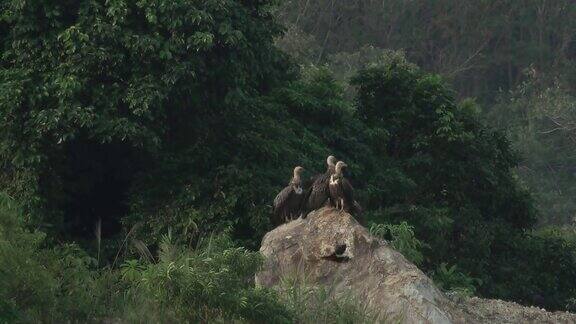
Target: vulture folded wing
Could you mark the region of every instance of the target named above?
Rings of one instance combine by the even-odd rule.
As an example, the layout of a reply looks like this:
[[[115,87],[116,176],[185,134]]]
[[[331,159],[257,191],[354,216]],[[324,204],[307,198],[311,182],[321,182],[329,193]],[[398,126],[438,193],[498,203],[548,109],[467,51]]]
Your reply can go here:
[[[362,213],[362,208],[360,204],[354,199],[354,189],[350,182],[346,179],[344,178],[342,183],[343,191],[345,198],[346,201],[350,207],[350,212],[353,214],[357,215]]]
[[[274,214],[277,214],[282,213],[283,208],[284,209],[292,194],[294,194],[294,190],[292,186],[286,186],[275,198],[273,204],[274,210]]]
[[[354,195],[353,193],[354,189],[350,182],[345,178],[343,178],[342,181],[342,187],[345,197],[345,199],[351,202],[355,201],[354,200]]]
[[[320,175],[315,175],[306,180],[303,187],[304,193],[301,200],[299,208],[302,215],[302,218],[306,218],[307,215],[309,211],[307,207],[308,201],[310,196],[312,192],[313,185],[314,183]]]
[[[318,178],[322,176],[322,174],[319,174],[312,176],[305,181],[304,180],[303,187],[306,189],[310,189],[313,185],[318,179]]]
[[[329,192],[328,185],[330,176],[327,174],[321,174],[314,182],[311,187],[309,196],[307,200],[307,208],[309,211],[317,209],[323,207],[326,201],[329,197]]]
[[[292,186],[286,186],[275,198],[273,204],[273,216],[271,221],[274,226],[278,226],[284,223],[287,214],[289,214],[288,208],[289,202],[294,194],[295,194]]]

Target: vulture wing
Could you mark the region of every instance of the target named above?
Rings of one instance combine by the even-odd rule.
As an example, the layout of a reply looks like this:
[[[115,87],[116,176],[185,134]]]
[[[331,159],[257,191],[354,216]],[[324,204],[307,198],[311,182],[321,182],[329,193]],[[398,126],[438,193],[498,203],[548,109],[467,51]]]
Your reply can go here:
[[[292,186],[287,186],[276,196],[273,203],[274,213],[276,215],[282,214],[284,209],[285,208],[287,203],[292,195],[295,194]]]
[[[308,189],[312,187],[312,186],[318,178],[322,176],[322,174],[318,174],[313,176],[312,176],[303,183],[303,187],[306,189]]]
[[[353,202],[354,200],[354,192],[353,194],[354,189],[350,182],[345,178],[342,178],[342,188],[344,195],[345,200],[349,202]]]
[[[316,180],[323,175],[320,174],[318,175],[314,175],[304,182],[303,186],[304,192],[300,205],[300,210],[302,214],[302,218],[306,218],[307,214],[308,214],[309,210],[307,207],[309,198],[312,192],[313,185],[316,181]]]
[[[272,222],[275,226],[280,225],[289,220],[291,220],[300,216],[302,208],[302,202],[304,194],[302,191],[298,192],[291,185],[284,188],[276,197],[273,204],[274,210],[274,217]]]
[[[314,182],[309,190],[310,190],[309,195],[307,199],[307,211],[318,209],[324,206],[326,200],[330,197],[328,185],[329,185],[329,181],[330,175],[326,173],[325,174],[319,175]]]
[[[346,178],[342,178],[342,189],[344,194],[344,198],[346,202],[346,203],[349,207],[352,214],[359,214],[362,212],[362,208],[358,202],[354,200],[354,189],[350,182]]]

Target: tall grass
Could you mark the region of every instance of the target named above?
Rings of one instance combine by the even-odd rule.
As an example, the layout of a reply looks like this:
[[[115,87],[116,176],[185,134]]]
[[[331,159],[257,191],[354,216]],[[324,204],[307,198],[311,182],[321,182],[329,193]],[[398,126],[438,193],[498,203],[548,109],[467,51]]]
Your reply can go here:
[[[345,293],[336,295],[334,291],[335,286],[324,286],[307,283],[300,278],[295,277],[284,277],[279,287],[281,299],[288,309],[294,314],[298,323],[337,323],[341,324],[354,323],[385,323],[389,322],[385,320],[378,320],[377,316],[371,310],[367,308],[366,304],[349,293]]]

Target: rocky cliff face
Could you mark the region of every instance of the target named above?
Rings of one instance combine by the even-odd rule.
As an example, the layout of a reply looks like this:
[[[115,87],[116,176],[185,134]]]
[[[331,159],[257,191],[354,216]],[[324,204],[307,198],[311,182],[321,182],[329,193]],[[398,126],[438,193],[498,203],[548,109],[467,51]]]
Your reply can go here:
[[[375,313],[379,320],[406,323],[512,323],[543,322],[556,323],[560,322],[576,323],[576,316],[568,313],[551,314],[541,310],[530,312],[531,316],[524,316],[525,312],[518,312],[518,316],[512,317],[506,307],[492,311],[483,310],[477,298],[457,303],[446,297],[423,272],[390,247],[387,242],[375,238],[349,214],[330,208],[324,208],[309,214],[306,219],[299,219],[283,225],[270,232],[264,237],[260,251],[266,259],[263,269],[256,275],[256,284],[274,288],[284,276],[300,276],[313,285],[319,284],[330,286],[330,292],[336,296],[343,294],[351,294],[365,304],[366,308]],[[510,303],[505,303],[521,309],[529,309]]]

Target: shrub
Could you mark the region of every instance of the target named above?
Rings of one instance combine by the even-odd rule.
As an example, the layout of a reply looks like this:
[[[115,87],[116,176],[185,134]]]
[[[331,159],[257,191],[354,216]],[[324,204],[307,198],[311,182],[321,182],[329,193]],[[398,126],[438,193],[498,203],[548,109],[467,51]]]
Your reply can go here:
[[[195,250],[188,250],[171,242],[171,236],[165,235],[159,249],[158,262],[143,260],[126,260],[119,270],[107,268],[92,270],[96,264],[96,260],[88,256],[75,245],[67,244],[52,248],[43,247],[44,233],[27,231],[23,226],[21,212],[12,199],[2,193],[0,202],[0,322],[83,322],[115,318],[135,322],[164,321],[187,322],[206,322],[234,320],[244,322],[258,322],[263,318],[272,323],[286,323],[291,321],[293,315],[279,302],[276,294],[268,289],[254,288],[253,278],[261,263],[261,257],[258,253],[235,247],[228,235],[219,235],[200,242]]]
[[[478,286],[482,285],[482,281],[476,278],[472,278],[458,270],[456,265],[449,266],[445,263],[441,263],[437,270],[432,273],[432,277],[437,286],[441,289],[454,292],[466,296],[470,296],[475,295]]]
[[[375,317],[373,313],[367,309],[366,304],[362,302],[350,294],[343,294],[334,296],[332,291],[333,287],[317,286],[311,285],[301,278],[297,277],[284,277],[278,288],[280,292],[281,299],[288,309],[292,311],[298,323],[375,323]]]
[[[132,305],[145,305],[146,310],[140,314],[134,313],[137,308],[126,312],[122,317],[147,321],[155,319],[162,319],[162,321],[186,322],[243,321],[256,323],[264,319],[271,323],[287,323],[292,321],[292,314],[278,301],[277,296],[273,291],[263,288],[254,288],[253,277],[261,265],[261,256],[256,252],[250,252],[242,248],[234,247],[228,235],[212,236],[202,242],[192,251],[183,248],[172,243],[171,235],[165,235],[161,243],[157,263],[150,263],[137,260],[126,260],[121,267],[122,279],[128,286],[127,294]]]
[[[425,245],[414,236],[413,226],[408,225],[405,221],[397,225],[385,224],[372,224],[370,227],[370,233],[383,239],[390,240],[393,247],[405,256],[410,261],[418,265],[422,263],[424,259],[422,252],[422,249]]]
[[[95,261],[73,245],[64,245],[54,249],[42,248],[45,235],[37,231],[31,232],[23,227],[23,215],[16,203],[3,192],[0,197],[0,306],[3,310],[2,321],[33,322],[63,322],[70,319],[86,321],[102,313],[105,309],[105,305],[99,302],[100,294],[95,274],[88,269]]]

